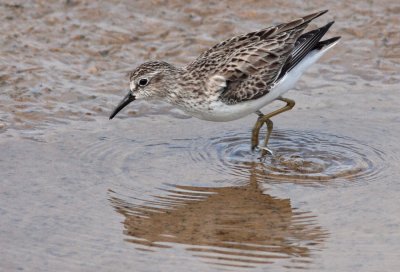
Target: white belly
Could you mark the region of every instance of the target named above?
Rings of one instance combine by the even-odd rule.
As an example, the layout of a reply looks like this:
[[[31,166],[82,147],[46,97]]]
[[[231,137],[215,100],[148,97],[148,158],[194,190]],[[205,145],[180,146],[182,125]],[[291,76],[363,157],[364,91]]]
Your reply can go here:
[[[236,104],[230,105],[226,104],[221,101],[216,101],[211,103],[206,111],[191,113],[194,116],[200,119],[211,121],[222,122],[230,121],[242,118],[259,110],[279,97],[284,93],[290,89],[284,90],[277,85],[271,92],[258,99],[254,100],[247,101]]]

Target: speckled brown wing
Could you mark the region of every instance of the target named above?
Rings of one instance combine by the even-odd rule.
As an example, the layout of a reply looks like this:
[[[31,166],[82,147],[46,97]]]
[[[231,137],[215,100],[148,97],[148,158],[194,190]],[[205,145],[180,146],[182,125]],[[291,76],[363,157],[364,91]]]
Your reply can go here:
[[[269,92],[269,89],[277,77],[285,62],[293,49],[296,40],[307,26],[310,21],[328,11],[321,11],[290,22],[234,37],[218,44],[201,54],[198,59],[187,67],[187,70],[201,74],[209,80],[206,84],[208,92],[220,92],[220,99],[226,103],[231,104],[258,98]]]
[[[300,35],[301,30],[292,30],[275,35],[271,39],[247,46],[239,51],[233,54],[226,64],[220,67],[217,73],[225,78],[226,82],[226,87],[221,92],[220,99],[227,104],[234,104],[243,101],[256,99],[268,93],[270,89],[287,59],[293,49],[296,38]],[[210,80],[215,79],[212,76]]]

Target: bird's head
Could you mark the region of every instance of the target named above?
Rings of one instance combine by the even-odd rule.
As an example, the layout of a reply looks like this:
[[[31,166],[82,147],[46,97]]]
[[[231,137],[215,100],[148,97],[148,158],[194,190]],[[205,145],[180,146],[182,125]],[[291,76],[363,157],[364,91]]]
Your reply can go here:
[[[120,111],[130,103],[137,99],[144,99],[148,100],[155,99],[162,99],[167,96],[170,88],[173,84],[177,68],[165,62],[157,61],[150,61],[142,64],[130,73],[130,90],[127,94],[114,110],[110,116],[110,120]]]

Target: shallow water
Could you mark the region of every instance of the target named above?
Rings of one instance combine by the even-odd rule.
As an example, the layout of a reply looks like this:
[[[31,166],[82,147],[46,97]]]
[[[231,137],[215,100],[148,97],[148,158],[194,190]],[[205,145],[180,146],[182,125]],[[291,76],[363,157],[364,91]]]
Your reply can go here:
[[[397,1],[331,2],[256,1],[193,3],[175,1],[110,1],[100,4],[89,1],[67,1],[50,4],[46,1],[1,1],[0,80],[0,270],[53,271],[57,270],[80,271],[116,270],[155,271],[261,271],[269,270],[350,271],[395,271],[400,265],[400,144],[399,90],[400,46],[400,6]],[[331,11],[315,23],[320,24],[332,19],[337,20],[330,33],[344,37],[339,44],[304,75],[297,89],[287,94],[298,103],[293,110],[276,117],[270,145],[275,154],[263,162],[250,149],[250,131],[256,116],[228,123],[211,123],[191,118],[165,104],[136,101],[111,122],[107,116],[126,92],[128,71],[146,59],[158,58],[182,65],[191,61],[205,48],[227,37],[328,7]],[[278,105],[269,105],[264,111],[273,109]]]

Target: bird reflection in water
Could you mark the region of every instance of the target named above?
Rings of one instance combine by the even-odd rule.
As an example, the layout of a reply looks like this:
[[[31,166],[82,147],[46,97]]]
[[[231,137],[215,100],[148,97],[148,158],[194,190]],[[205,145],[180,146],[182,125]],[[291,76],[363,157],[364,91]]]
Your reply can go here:
[[[304,268],[312,262],[313,252],[323,249],[321,244],[326,240],[328,233],[316,224],[315,216],[308,212],[299,211],[291,207],[290,199],[280,199],[264,193],[257,180],[257,175],[252,173],[247,184],[243,186],[218,188],[210,187],[175,186],[165,192],[164,196],[156,196],[140,205],[122,200],[115,192],[111,192],[110,200],[116,211],[124,216],[124,233],[128,236],[126,240],[149,249],[171,247],[175,243],[182,244],[195,256],[208,263],[223,265],[243,267],[251,267],[279,262],[285,262],[286,267]]]

